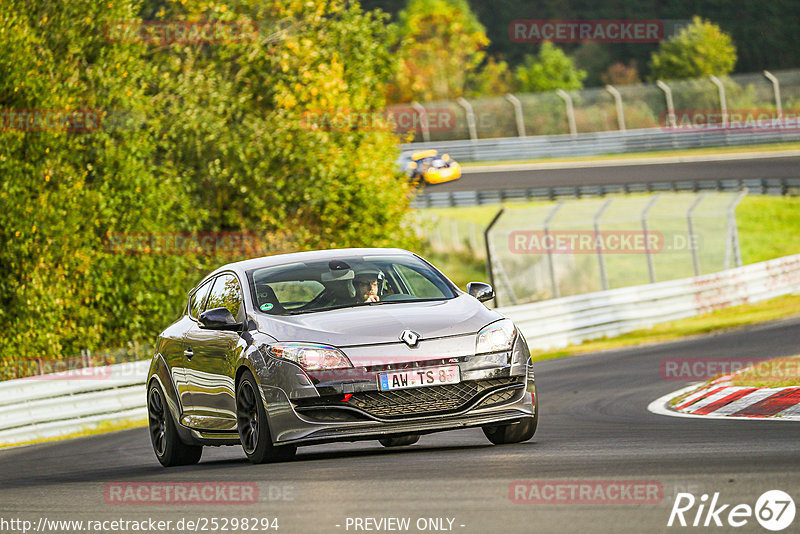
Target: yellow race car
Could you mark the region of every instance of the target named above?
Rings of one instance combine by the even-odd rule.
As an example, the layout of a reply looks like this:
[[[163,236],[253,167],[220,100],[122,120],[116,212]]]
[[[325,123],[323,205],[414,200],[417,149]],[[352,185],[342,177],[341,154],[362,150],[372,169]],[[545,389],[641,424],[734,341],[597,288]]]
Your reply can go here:
[[[439,155],[437,150],[425,150],[412,153],[406,153],[400,156],[399,162],[403,169],[409,177],[411,181],[415,183],[436,184],[448,182],[456,180],[461,177],[461,167],[456,161],[452,160],[448,154]]]

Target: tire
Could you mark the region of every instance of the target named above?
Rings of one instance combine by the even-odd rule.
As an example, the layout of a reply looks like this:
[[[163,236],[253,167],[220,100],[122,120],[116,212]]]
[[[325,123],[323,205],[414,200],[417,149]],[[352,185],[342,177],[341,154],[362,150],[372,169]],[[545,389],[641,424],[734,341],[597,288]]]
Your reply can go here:
[[[519,422],[506,425],[486,426],[482,428],[485,435],[490,442],[496,445],[519,443],[530,440],[534,435],[537,429],[539,412],[538,407],[538,396],[536,396],[534,401],[535,411],[535,415],[531,417],[525,417]]]
[[[414,444],[418,442],[421,436],[417,434],[407,434],[409,435],[387,437],[379,440],[380,444],[386,447],[395,447],[406,446]]]
[[[187,445],[181,441],[171,414],[165,400],[163,392],[159,384],[155,381],[149,386],[147,402],[150,437],[154,452],[160,463],[165,467],[185,465],[192,465],[198,463],[202,455],[203,445]]]
[[[295,456],[296,447],[292,445],[275,446],[272,442],[264,406],[256,381],[252,374],[248,370],[243,376],[237,388],[236,394],[237,426],[243,450],[251,463],[258,464],[291,460]]]

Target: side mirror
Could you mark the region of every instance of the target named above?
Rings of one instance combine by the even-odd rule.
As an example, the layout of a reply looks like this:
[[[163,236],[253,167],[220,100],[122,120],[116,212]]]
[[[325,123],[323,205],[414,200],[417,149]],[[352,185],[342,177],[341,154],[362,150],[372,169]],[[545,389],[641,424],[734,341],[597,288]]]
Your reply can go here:
[[[198,318],[202,328],[214,330],[235,330],[241,328],[242,324],[236,322],[236,320],[228,309],[224,307],[219,307],[203,312]]]
[[[484,302],[492,299],[495,295],[492,286],[488,284],[480,282],[469,282],[466,287],[469,294],[481,302]]]

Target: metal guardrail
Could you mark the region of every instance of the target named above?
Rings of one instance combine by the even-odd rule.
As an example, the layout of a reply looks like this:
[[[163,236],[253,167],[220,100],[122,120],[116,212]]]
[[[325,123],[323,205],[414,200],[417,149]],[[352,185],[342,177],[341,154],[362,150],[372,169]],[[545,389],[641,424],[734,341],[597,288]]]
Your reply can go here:
[[[559,198],[579,198],[617,194],[669,192],[696,192],[705,191],[734,192],[747,188],[750,194],[775,195],[800,194],[800,178],[770,178],[766,179],[681,181],[623,184],[609,184],[589,186],[575,186],[541,187],[489,190],[434,192],[420,191],[410,205],[415,208],[456,207],[542,200],[555,200]]]
[[[538,349],[562,346],[594,338],[610,336],[651,326],[656,323],[690,316],[747,302],[753,302],[791,293],[800,293],[800,255],[794,255],[704,276],[593,293],[497,309],[514,320],[525,336],[530,346]],[[149,360],[98,368],[76,379],[66,379],[64,373],[0,382],[0,443],[13,443],[73,433],[96,425],[103,421],[140,420],[146,417],[145,383]]]
[[[0,443],[14,443],[75,433],[107,421],[140,420],[146,417],[145,401],[146,393],[144,385],[150,360],[108,366],[83,369],[0,382]]]
[[[783,295],[800,293],[800,254],[701,276],[646,285],[615,289],[497,309],[512,318],[523,333],[531,348],[544,349],[560,347],[602,337],[611,337],[632,331],[651,327],[657,323],[689,317],[743,303],[756,302]]]
[[[647,128],[634,130],[554,135],[523,137],[489,138],[485,139],[411,143],[402,145],[402,151],[414,151],[434,149],[450,155],[458,162],[483,161],[522,160],[550,157],[587,156],[714,147],[737,146],[800,141],[800,130],[713,129],[700,128],[688,130],[664,128]]]

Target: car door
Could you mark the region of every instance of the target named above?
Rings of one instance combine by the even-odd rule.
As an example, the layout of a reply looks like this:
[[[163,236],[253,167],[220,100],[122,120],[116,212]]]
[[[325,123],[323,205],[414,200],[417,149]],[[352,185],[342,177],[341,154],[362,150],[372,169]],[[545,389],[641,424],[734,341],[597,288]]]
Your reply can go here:
[[[239,356],[245,348],[245,344],[239,332],[233,331],[206,329],[196,320],[185,335],[186,355],[186,384],[189,391],[190,408],[185,422],[188,426],[213,430],[234,430],[236,426],[234,376]],[[239,322],[243,322],[245,315],[243,304],[241,284],[234,273],[224,273],[215,278],[203,310],[226,307]]]
[[[191,409],[190,393],[186,377],[186,367],[189,362],[186,341],[186,333],[196,326],[198,316],[204,309],[205,303],[212,286],[213,280],[209,280],[202,284],[189,294],[187,309],[183,317],[166,331],[165,334],[170,333],[169,342],[165,344],[165,357],[170,368],[175,388],[184,413]]]

